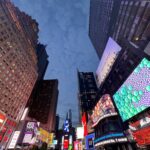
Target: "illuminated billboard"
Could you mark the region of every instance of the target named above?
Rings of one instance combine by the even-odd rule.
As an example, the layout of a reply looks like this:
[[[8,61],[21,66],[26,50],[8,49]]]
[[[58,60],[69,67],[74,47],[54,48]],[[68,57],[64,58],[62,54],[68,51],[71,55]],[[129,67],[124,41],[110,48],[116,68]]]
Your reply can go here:
[[[114,63],[116,58],[117,58],[118,54],[121,50],[121,48],[110,36],[109,38],[104,51],[98,67],[96,72],[97,82],[99,87],[103,81],[104,81],[111,69]]]
[[[144,128],[140,130],[133,132],[132,134],[135,140],[139,146],[145,145],[149,145],[150,143],[150,127],[145,127],[147,128]]]
[[[82,127],[77,127],[76,132],[77,139],[83,139],[84,137],[84,128]]]
[[[69,132],[69,128],[70,128],[69,124],[69,120],[67,118],[64,123],[64,127],[63,128],[64,132]]]
[[[119,89],[113,96],[115,104],[119,111],[121,117],[123,121],[125,121],[131,118],[144,110],[150,106],[150,62],[148,59],[144,58],[131,74]]]
[[[6,115],[0,112],[0,129],[2,127],[4,122],[5,122],[6,118]]]
[[[19,139],[20,131],[15,131],[12,138],[8,148],[10,149],[14,149],[17,143],[18,137]]]
[[[88,135],[85,137],[85,146],[87,150],[94,149],[94,142],[95,134],[93,133]]]
[[[37,131],[38,127],[37,122],[32,121],[34,122],[30,121],[26,123],[25,131],[24,135],[23,142],[24,143],[28,144],[34,141],[35,141],[35,140],[37,133],[38,129]]]
[[[118,114],[116,112],[110,96],[109,94],[106,94],[102,96],[96,105],[93,111],[93,113],[91,117],[92,117],[93,125],[94,126],[102,119],[109,116],[116,115]]]

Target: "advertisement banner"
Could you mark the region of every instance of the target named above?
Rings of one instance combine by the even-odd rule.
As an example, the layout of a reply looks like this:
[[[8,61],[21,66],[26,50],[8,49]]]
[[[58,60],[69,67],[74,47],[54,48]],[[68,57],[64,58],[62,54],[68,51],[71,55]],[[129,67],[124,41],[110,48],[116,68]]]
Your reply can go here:
[[[147,127],[136,131],[132,133],[135,140],[139,146],[149,145],[150,143],[150,127]]]
[[[38,131],[38,127],[37,122],[31,121],[27,121],[26,124],[24,134],[23,143],[30,144],[32,141],[32,145],[34,143],[36,139],[35,139],[37,135]]]
[[[130,75],[118,90],[113,96],[115,104],[118,109],[120,115],[123,121],[126,121],[130,119],[140,113],[149,108],[150,104],[150,64],[150,60],[146,59],[148,58],[143,58],[141,62],[139,64]],[[148,119],[147,121],[149,122]]]
[[[93,113],[91,117],[93,122],[93,126],[95,126],[99,121],[105,117],[114,115],[118,115],[117,114],[115,110],[114,106],[112,102],[112,100],[109,94],[106,94],[102,96],[95,107],[93,111]]]
[[[48,140],[49,145],[55,144],[53,142],[54,137],[54,133],[49,133]]]
[[[45,130],[41,128],[39,129],[40,133],[40,139],[43,143],[44,142],[48,143],[48,139],[52,137],[51,136],[48,131]]]
[[[0,112],[0,131],[1,129],[1,128],[4,123],[6,119],[6,115]]]

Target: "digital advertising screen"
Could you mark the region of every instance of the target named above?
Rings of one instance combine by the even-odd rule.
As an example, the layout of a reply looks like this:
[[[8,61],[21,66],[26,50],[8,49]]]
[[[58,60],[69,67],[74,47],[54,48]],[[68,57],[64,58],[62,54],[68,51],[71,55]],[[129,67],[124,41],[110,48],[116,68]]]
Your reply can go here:
[[[88,135],[85,137],[85,143],[86,149],[94,149],[94,142],[95,134],[93,133]]]
[[[0,129],[6,119],[6,115],[0,112]]]
[[[38,129],[37,122],[28,121],[26,124],[25,133],[24,134],[23,143],[28,143],[32,142],[33,139],[35,139],[37,132],[37,127]]]
[[[83,139],[84,137],[84,128],[82,127],[77,127],[76,132],[76,138],[79,139]]]
[[[93,125],[93,126],[97,123],[103,118],[106,116],[112,115],[116,115],[117,114],[115,110],[114,106],[112,102],[112,100],[109,94],[106,94],[102,96],[96,105],[93,111],[93,113],[91,117],[92,117]]]
[[[113,95],[114,101],[121,117],[123,121],[125,121],[129,119],[138,114],[150,106],[150,62],[148,59],[144,58],[127,79],[115,94]]]

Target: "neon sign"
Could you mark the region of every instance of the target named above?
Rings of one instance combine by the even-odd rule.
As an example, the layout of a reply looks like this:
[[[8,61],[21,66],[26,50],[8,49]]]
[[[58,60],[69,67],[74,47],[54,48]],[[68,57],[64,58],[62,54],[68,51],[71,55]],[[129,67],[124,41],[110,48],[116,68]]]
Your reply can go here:
[[[67,120],[65,120],[64,126],[64,130],[65,132],[69,132],[69,121]]]

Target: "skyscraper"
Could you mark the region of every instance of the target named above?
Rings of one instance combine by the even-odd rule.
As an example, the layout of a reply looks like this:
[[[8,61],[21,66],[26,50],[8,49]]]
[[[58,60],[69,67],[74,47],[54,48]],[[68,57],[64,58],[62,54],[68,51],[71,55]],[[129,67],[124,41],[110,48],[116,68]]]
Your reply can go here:
[[[41,81],[40,86],[39,92],[37,93],[36,100],[35,98],[31,106],[31,110],[29,112],[29,117],[34,118],[41,123],[40,126],[44,129],[48,131],[55,131],[55,126],[56,112],[58,96],[58,80],[57,79],[53,80],[45,80]]]
[[[116,22],[117,16],[119,9],[120,4],[120,0],[91,0],[90,3],[90,10],[89,27],[89,36],[94,47],[100,59],[101,57],[103,52],[106,44],[110,35],[112,35],[112,34],[114,30],[114,26]]]
[[[48,60],[48,56],[46,50],[46,46],[40,43],[38,43],[36,49],[37,58],[38,62],[37,63],[38,73],[38,77],[34,87],[32,93],[28,102],[27,107],[29,106],[29,108],[30,108],[34,100],[35,98],[36,100],[36,97],[40,89],[40,84],[41,86],[40,82],[43,80],[47,67],[49,62]]]
[[[113,36],[114,40],[115,40],[121,44],[121,39],[125,39],[132,42],[133,43],[138,47],[144,50],[150,40],[150,1],[146,0],[121,0],[121,4],[119,10],[119,12],[115,26]]]
[[[83,114],[83,112],[90,112],[94,106],[95,104],[95,100],[97,92],[97,86],[95,81],[94,74],[91,72],[78,72],[79,89],[79,105],[81,106],[79,106],[81,110],[80,115],[81,117]]]
[[[0,116],[4,115],[2,122],[0,134],[0,146],[6,147],[6,143],[7,144],[11,135],[22,115],[24,110],[33,88],[38,77],[38,72],[37,63],[38,61],[35,49],[37,45],[38,37],[38,26],[37,22],[23,12],[22,12],[16,7],[8,0],[1,0],[0,3]]]
[[[34,85],[38,76],[37,67],[37,58],[36,54],[35,49],[37,43],[38,33],[38,26],[37,22],[14,6],[11,2],[2,0],[0,3],[0,9],[1,13],[0,20],[0,35],[1,33],[0,42],[0,106],[1,106],[0,110],[6,114],[10,118],[15,120],[19,120],[22,114],[26,104],[28,100]]]

